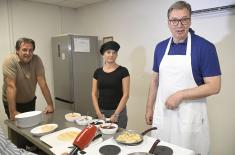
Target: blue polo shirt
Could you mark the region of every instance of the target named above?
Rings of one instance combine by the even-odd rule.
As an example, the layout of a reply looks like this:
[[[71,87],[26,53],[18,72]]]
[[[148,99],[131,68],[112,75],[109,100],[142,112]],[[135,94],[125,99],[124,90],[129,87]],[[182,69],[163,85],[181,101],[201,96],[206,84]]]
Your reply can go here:
[[[203,77],[209,77],[221,75],[221,72],[218,58],[215,46],[210,42],[203,38],[195,34],[194,34],[194,30],[190,29],[192,43],[191,54],[192,71],[194,79],[198,86],[199,85],[205,84],[204,83]],[[165,40],[156,45],[154,56],[153,71],[158,72],[159,72],[159,68],[160,64],[165,52],[168,43],[170,38],[169,38]],[[186,55],[187,40],[186,38],[185,42],[176,44],[172,41],[170,48],[169,55]]]

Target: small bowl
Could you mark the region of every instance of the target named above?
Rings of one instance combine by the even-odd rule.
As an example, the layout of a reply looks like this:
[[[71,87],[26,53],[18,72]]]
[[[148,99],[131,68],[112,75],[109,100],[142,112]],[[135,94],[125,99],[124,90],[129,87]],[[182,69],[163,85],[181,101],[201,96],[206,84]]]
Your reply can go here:
[[[118,125],[113,123],[105,123],[99,126],[101,127],[99,128],[102,133],[105,134],[112,134],[116,133],[117,129],[118,129]]]
[[[87,125],[92,121],[92,117],[90,116],[80,116],[79,118],[75,120],[78,125]]]
[[[101,125],[105,123],[105,121],[101,119],[94,119],[88,124],[93,125],[95,125],[99,130],[100,125]]]
[[[73,122],[77,119],[81,117],[81,114],[79,113],[69,113],[65,115],[65,119],[70,122]]]
[[[40,123],[41,123],[42,119],[42,111],[28,111],[30,112],[26,112],[18,114],[15,116],[16,122],[15,121],[16,125],[17,126],[23,128],[31,127],[36,125]]]

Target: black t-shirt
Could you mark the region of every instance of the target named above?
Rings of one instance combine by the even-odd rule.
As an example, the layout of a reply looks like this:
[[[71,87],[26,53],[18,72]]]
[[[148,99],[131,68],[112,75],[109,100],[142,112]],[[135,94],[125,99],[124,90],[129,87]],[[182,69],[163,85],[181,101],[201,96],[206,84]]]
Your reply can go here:
[[[127,68],[120,66],[118,68],[113,71],[109,73],[104,72],[103,69],[104,68],[98,68],[94,73],[93,77],[97,80],[98,84],[98,93],[99,95],[98,100],[99,106],[101,109],[108,110],[112,110],[116,109],[123,95],[122,84],[122,79],[130,75],[127,69]]]

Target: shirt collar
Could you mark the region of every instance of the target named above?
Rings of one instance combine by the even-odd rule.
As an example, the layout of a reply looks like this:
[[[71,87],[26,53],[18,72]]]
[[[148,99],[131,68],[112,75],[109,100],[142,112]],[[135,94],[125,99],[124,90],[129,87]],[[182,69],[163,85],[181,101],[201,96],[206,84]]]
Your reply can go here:
[[[171,44],[172,45],[179,45],[177,44],[182,45],[187,45],[187,40],[188,36],[182,43],[176,43],[178,44],[174,43],[173,38]]]

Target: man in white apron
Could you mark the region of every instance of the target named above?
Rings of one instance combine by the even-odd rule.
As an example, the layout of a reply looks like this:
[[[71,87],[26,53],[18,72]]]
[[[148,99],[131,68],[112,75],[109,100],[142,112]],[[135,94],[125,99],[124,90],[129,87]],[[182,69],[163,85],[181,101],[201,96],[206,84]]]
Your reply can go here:
[[[183,1],[178,1],[171,6],[168,11],[168,25],[172,34],[171,38],[161,42],[156,46],[154,58],[153,73],[150,85],[148,100],[146,108],[146,124],[158,127],[158,130],[152,132],[152,136],[156,137],[164,141],[194,150],[196,154],[205,155],[209,155],[209,133],[206,103],[206,97],[218,93],[220,90],[220,85],[221,81],[220,77],[221,73],[218,59],[214,45],[203,38],[194,34],[194,30],[190,29],[191,21],[191,6],[187,3]]]

